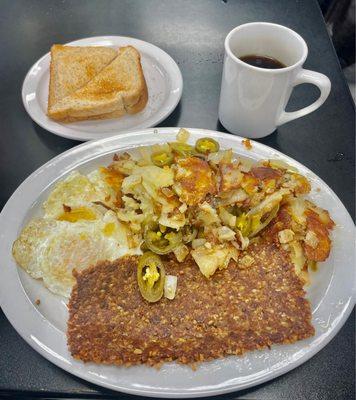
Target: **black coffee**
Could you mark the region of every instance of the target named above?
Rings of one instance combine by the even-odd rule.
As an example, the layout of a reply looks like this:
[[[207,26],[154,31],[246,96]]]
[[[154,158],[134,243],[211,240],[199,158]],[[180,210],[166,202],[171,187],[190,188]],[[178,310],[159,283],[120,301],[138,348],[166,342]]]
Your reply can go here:
[[[239,56],[240,60],[250,65],[261,68],[270,69],[275,69],[284,68],[287,66],[282,63],[276,59],[271,57],[255,55],[245,55],[247,56],[240,57]]]

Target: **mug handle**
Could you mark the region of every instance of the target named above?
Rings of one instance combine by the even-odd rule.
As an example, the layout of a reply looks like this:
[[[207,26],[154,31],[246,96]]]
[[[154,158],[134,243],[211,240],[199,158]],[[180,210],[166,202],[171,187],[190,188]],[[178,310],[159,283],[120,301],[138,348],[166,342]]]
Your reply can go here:
[[[309,83],[314,85],[318,87],[320,91],[320,95],[318,99],[314,102],[308,106],[296,111],[292,112],[287,112],[283,111],[279,118],[277,122],[277,126],[279,126],[293,120],[304,116],[314,111],[320,107],[324,103],[328,96],[330,92],[331,87],[331,83],[328,77],[320,73],[314,71],[302,69],[296,76],[293,86],[296,86],[303,83]]]

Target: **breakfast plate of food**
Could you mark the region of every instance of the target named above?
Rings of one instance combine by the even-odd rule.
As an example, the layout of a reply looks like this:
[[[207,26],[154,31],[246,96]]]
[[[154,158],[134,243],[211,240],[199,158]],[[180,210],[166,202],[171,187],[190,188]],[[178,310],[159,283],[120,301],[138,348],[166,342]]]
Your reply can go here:
[[[65,44],[54,44],[48,53],[36,62],[26,75],[22,89],[22,98],[25,109],[33,120],[48,131],[60,136],[81,141],[104,138],[126,131],[148,128],[155,126],[164,119],[175,109],[182,95],[183,85],[182,75],[177,64],[166,52],[154,45],[135,38],[120,36],[103,36],[81,39]]]
[[[36,171],[22,183],[9,200],[0,215],[0,251],[2,255],[1,306],[8,319],[20,335],[38,352],[56,365],[77,376],[104,387],[132,394],[159,397],[197,397],[221,394],[253,386],[284,374],[312,357],[334,337],[348,317],[354,305],[355,280],[354,225],[346,209],[333,191],[315,174],[300,163],[265,145],[220,132],[198,129],[160,128],[134,131],[80,145],[54,158]]]

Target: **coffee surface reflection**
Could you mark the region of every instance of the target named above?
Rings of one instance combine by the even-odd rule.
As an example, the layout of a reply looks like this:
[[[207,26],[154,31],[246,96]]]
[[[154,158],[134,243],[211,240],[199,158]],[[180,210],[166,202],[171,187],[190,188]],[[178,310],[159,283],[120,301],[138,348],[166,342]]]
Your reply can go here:
[[[240,57],[239,56],[240,60],[252,66],[268,69],[275,69],[286,68],[286,65],[274,58],[266,56],[254,55],[245,55],[247,56]]]

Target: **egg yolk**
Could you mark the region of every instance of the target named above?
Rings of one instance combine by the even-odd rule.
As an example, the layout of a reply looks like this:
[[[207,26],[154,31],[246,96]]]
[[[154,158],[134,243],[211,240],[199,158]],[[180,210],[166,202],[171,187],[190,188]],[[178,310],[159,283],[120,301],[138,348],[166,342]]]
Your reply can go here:
[[[103,232],[105,236],[110,236],[114,233],[115,229],[115,224],[112,222],[108,222],[110,223],[107,223],[103,229]]]
[[[83,207],[79,207],[81,208],[72,209],[69,211],[65,211],[57,218],[59,221],[76,222],[80,220],[94,220],[96,219],[96,215],[93,211],[88,208]]]

